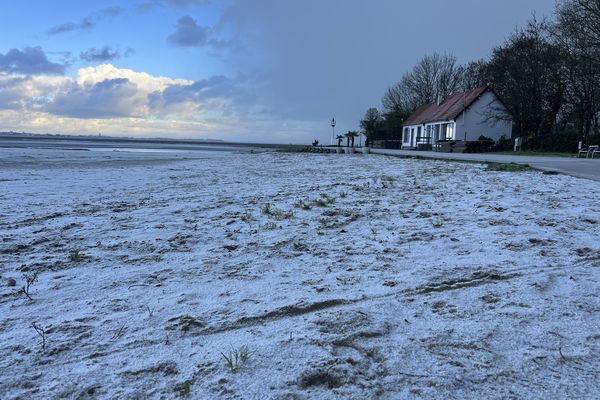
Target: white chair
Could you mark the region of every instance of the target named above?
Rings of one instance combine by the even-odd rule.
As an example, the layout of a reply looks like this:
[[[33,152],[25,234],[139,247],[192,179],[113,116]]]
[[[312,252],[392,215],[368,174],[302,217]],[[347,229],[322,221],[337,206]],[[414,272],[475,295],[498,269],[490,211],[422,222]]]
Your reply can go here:
[[[581,155],[585,154],[585,158],[594,158],[595,153],[596,154],[600,154],[600,146],[598,145],[592,145],[587,148],[583,148],[579,150],[578,154],[578,158],[582,156]]]

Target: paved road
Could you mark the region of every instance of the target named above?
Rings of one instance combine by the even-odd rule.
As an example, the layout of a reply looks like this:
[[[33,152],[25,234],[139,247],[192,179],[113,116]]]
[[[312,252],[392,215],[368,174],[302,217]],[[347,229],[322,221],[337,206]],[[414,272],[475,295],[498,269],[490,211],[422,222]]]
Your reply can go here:
[[[409,157],[416,157],[481,162],[513,163],[522,164],[526,164],[536,169],[553,171],[577,177],[600,181],[600,158],[592,159],[561,157],[531,156],[521,155],[511,155],[488,153],[469,154],[467,153],[441,153],[429,151],[412,151],[402,150],[372,149],[372,153]]]

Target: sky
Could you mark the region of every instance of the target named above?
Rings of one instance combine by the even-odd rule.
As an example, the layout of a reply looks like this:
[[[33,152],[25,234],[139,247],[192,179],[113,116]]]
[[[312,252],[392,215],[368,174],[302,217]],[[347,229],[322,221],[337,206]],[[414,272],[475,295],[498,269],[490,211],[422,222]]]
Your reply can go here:
[[[379,107],[385,90],[396,82],[423,56],[434,52],[454,54],[461,63],[490,56],[492,49],[534,14],[538,17],[552,16],[554,0],[451,0],[134,0],[128,1],[22,0],[16,3],[3,0],[0,27],[0,131],[154,137],[221,139],[230,141],[284,143],[330,142],[332,117],[337,118],[336,134],[359,129],[359,122],[368,107]]]

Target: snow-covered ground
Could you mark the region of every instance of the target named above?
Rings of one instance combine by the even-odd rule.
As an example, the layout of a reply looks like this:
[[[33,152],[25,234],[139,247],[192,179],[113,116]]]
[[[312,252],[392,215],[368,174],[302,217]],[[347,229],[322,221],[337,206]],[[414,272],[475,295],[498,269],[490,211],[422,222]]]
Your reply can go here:
[[[120,153],[0,148],[0,398],[171,398],[179,396],[206,399],[590,398],[600,398],[600,183],[532,172],[495,172],[480,164],[409,160],[381,156],[274,153]],[[27,295],[19,290],[37,273]],[[225,357],[240,356],[229,368]]]

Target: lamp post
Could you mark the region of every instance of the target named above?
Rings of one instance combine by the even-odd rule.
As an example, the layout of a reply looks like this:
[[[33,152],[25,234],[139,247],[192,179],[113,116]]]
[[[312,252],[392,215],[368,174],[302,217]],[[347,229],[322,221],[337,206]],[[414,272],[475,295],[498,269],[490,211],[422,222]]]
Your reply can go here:
[[[335,130],[336,122],[335,118],[332,118],[331,122],[332,132],[331,142],[330,145],[333,146],[334,139],[335,135]]]

